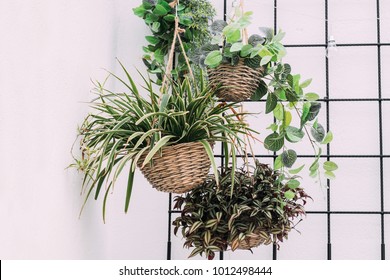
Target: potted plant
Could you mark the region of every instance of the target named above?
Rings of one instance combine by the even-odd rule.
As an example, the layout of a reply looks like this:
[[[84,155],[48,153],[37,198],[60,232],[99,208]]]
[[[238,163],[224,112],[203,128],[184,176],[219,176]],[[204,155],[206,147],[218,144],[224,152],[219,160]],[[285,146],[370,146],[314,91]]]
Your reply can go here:
[[[221,20],[217,20],[212,23],[210,27],[213,37],[210,43],[197,49],[192,58],[199,65],[208,67],[208,72],[210,83],[213,87],[221,86],[218,95],[222,99],[226,101],[242,101],[250,98],[260,85],[261,77],[266,74],[267,68],[271,62],[279,62],[285,54],[285,49],[281,43],[284,33],[280,32],[274,36],[272,29],[266,28],[260,28],[261,34],[253,34],[248,38],[246,29],[251,22],[252,12],[243,12],[237,8],[234,19],[229,24]]]
[[[242,136],[251,131],[236,115],[229,112],[237,105],[231,104],[217,104],[218,100],[215,96],[215,91],[206,85],[205,81],[197,81],[187,78],[177,82],[171,79],[167,79],[167,86],[157,90],[150,78],[144,78],[143,92],[138,88],[125,67],[121,64],[123,70],[126,76],[127,81],[112,73],[113,77],[124,85],[127,91],[116,93],[106,88],[104,83],[95,83],[97,96],[90,106],[95,110],[88,115],[81,126],[79,132],[82,157],[76,160],[75,166],[84,172],[83,191],[85,195],[85,203],[92,195],[97,199],[102,190],[102,186],[106,186],[103,204],[103,217],[104,215],[107,196],[121,172],[125,169],[128,175],[127,192],[125,202],[125,211],[127,212],[129,205],[135,171],[138,166],[149,181],[157,190],[169,192],[182,193],[202,183],[207,175],[211,165],[217,174],[212,148],[213,143],[218,141],[231,146],[239,145]]]
[[[267,245],[272,243],[277,244],[288,238],[288,234],[297,224],[296,219],[305,214],[304,205],[309,197],[301,187],[295,177],[286,178],[278,172],[273,170],[268,165],[255,161],[255,166],[251,169],[243,168],[235,171],[235,182],[233,188],[231,177],[232,168],[219,175],[220,186],[212,176],[201,185],[191,191],[184,196],[175,197],[175,208],[181,210],[181,214],[173,222],[175,235],[180,230],[185,240],[184,246],[188,248],[194,248],[189,257],[205,254],[208,259],[213,259],[216,252],[221,251],[241,249],[249,250],[262,244]]]
[[[184,52],[191,52],[197,48],[205,44],[210,40],[209,21],[212,20],[216,13],[214,8],[208,0],[143,0],[141,5],[133,9],[134,14],[142,18],[148,26],[152,34],[145,37],[149,45],[143,47],[144,52],[143,61],[150,73],[156,74],[158,78],[157,82],[161,82],[165,71],[166,65],[165,59],[174,40],[175,26],[175,19],[177,14],[179,26],[178,26],[181,31],[179,35],[183,45]],[[173,72],[174,77],[182,76],[188,71],[188,67],[178,42],[174,42],[178,56],[176,67]]]

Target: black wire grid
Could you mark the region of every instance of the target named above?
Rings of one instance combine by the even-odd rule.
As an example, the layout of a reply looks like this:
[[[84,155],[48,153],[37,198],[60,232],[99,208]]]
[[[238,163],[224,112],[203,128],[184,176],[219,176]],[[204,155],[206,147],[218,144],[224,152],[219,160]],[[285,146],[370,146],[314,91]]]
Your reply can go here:
[[[330,131],[330,115],[329,104],[332,102],[377,102],[379,109],[379,154],[373,155],[358,154],[354,155],[331,154],[331,144],[327,144],[326,154],[322,155],[327,160],[334,158],[345,158],[353,160],[353,158],[373,158],[379,160],[380,175],[380,211],[332,211],[330,205],[332,190],[329,180],[326,199],[326,211],[307,211],[307,215],[326,215],[327,219],[327,259],[332,260],[332,236],[331,217],[334,215],[379,215],[381,220],[380,225],[381,230],[380,241],[381,260],[385,260],[385,216],[390,215],[390,211],[385,211],[384,205],[385,201],[384,188],[384,158],[390,158],[390,155],[384,154],[383,143],[383,102],[390,102],[390,98],[382,98],[382,75],[381,68],[382,47],[386,46],[390,46],[390,43],[385,43],[381,42],[380,0],[374,0],[376,7],[376,12],[377,22],[376,27],[377,41],[373,43],[365,43],[337,44],[337,47],[377,47],[377,62],[378,78],[377,98],[329,98],[329,86],[330,82],[329,75],[329,60],[327,56],[325,60],[326,89],[324,98],[319,100],[324,103],[325,107],[327,125],[327,130]],[[328,48],[329,26],[328,22],[329,16],[329,9],[328,0],[324,0],[325,10],[325,33],[324,44],[295,44],[285,45],[286,48]],[[172,214],[179,212],[172,209],[172,194],[169,194],[168,225],[167,260],[172,260],[172,226]],[[278,0],[274,0],[274,30],[278,30]],[[220,158],[222,167],[224,160],[225,154],[222,146],[219,154],[215,154],[215,158]],[[273,245],[272,259],[277,260],[277,247]],[[224,18],[226,21],[227,7],[227,0],[221,0],[224,4]],[[275,155],[254,155],[257,157],[271,157],[275,158]],[[298,157],[305,158],[315,157],[312,155],[298,155]],[[225,257],[222,251],[219,256],[220,261]]]

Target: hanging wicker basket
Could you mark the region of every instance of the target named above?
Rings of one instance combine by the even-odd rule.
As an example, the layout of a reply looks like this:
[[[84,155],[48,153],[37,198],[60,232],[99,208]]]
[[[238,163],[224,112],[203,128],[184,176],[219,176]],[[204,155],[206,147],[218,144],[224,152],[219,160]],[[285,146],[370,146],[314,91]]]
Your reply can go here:
[[[138,166],[145,177],[153,187],[160,191],[180,194],[188,191],[203,183],[210,170],[211,163],[203,145],[199,142],[192,142],[188,143],[183,143],[171,146],[164,147],[161,155],[160,152],[156,153],[151,162],[142,167],[141,164],[146,156],[146,154],[141,156]]]
[[[219,87],[217,95],[220,99],[229,102],[238,102],[243,101],[249,99],[259,86],[260,80],[263,73],[263,68],[261,67],[255,69],[245,65],[243,59],[240,59],[237,65],[233,66],[229,64],[221,64],[216,68],[212,68],[208,70],[210,86],[215,89]]]
[[[245,238],[244,240],[240,241],[239,245],[237,249],[248,250],[252,248],[258,247],[259,245],[266,244],[266,245],[270,244],[271,239],[268,238],[268,243],[267,240],[262,236],[261,235],[261,229],[255,229],[252,235]]]

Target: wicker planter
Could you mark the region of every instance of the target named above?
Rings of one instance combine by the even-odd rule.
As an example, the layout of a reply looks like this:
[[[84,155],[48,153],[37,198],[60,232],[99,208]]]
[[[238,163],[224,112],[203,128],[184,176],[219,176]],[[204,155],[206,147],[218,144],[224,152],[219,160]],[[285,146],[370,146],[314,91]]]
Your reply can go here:
[[[153,187],[160,191],[180,194],[186,192],[203,183],[210,169],[211,163],[203,145],[199,142],[192,142],[188,143],[184,143],[162,148],[162,155],[158,152],[153,158],[153,164],[149,163],[142,168],[141,168],[140,164],[138,166],[145,177]],[[146,155],[145,153],[140,159],[139,163],[143,162]]]
[[[252,236],[249,236],[239,243],[238,249],[247,250],[257,247],[262,244],[266,243],[267,240],[263,237],[260,234],[261,230],[259,229],[255,229]]]
[[[261,67],[254,69],[245,65],[242,59],[240,59],[238,64],[234,66],[227,64],[222,64],[216,68],[208,70],[210,85],[212,88],[216,88],[220,86],[217,95],[220,99],[230,102],[230,101],[235,102],[243,101],[249,99],[258,87],[260,82],[260,78],[263,72],[263,68]]]

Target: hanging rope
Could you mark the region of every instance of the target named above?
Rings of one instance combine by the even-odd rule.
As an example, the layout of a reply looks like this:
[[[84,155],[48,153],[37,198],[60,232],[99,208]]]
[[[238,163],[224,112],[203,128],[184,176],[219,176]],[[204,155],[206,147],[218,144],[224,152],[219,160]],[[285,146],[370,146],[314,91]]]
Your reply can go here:
[[[171,46],[169,53],[167,65],[160,91],[160,96],[159,103],[161,100],[162,94],[163,94],[165,90],[168,85],[168,81],[171,77],[171,73],[173,69],[175,49],[176,43],[178,39],[179,43],[179,44],[186,63],[188,68],[190,78],[194,81],[194,76],[191,68],[189,60],[186,54],[186,52],[184,46],[180,37],[180,34],[185,32],[185,29],[179,27],[179,23],[178,10],[177,6],[179,5],[179,0],[176,0],[168,4],[173,8],[175,8],[176,12],[175,17],[175,28],[173,40]]]

